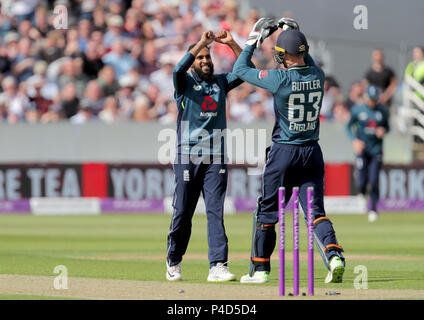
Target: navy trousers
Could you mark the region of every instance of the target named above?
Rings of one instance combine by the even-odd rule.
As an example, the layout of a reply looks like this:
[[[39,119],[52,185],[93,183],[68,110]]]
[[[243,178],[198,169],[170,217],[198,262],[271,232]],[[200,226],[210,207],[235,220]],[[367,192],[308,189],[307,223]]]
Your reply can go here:
[[[377,205],[379,198],[379,175],[382,165],[382,154],[372,155],[364,153],[356,157],[355,162],[355,175],[357,187],[360,193],[364,195],[369,193],[370,197],[369,209],[373,211],[377,212]],[[370,189],[368,192],[368,185]]]
[[[228,240],[226,234],[224,225],[223,212],[224,202],[227,186],[227,180],[228,174],[227,165],[220,161],[217,163],[203,163],[195,164],[191,162],[184,164],[174,164],[175,182],[175,189],[173,201],[173,206],[174,210],[169,230],[167,245],[167,261],[170,266],[180,263],[185,253],[190,239],[192,224],[192,218],[201,192],[202,193],[206,206],[207,221],[208,255],[210,266],[214,266],[219,262],[227,262],[228,258]]]
[[[256,212],[258,225],[254,240],[254,247],[252,259],[256,271],[270,271],[270,257],[275,247],[276,239],[275,225],[278,221],[278,190],[280,186],[285,187],[286,204],[292,195],[292,187],[299,187],[299,198],[303,211],[307,213],[307,187],[314,187],[313,211],[314,215],[314,238],[323,260],[327,267],[332,256],[337,255],[343,259],[341,253],[343,249],[338,244],[332,224],[326,216],[324,206],[324,162],[320,146],[317,142],[312,142],[302,145],[294,145],[273,143],[269,152],[263,176],[262,195]]]

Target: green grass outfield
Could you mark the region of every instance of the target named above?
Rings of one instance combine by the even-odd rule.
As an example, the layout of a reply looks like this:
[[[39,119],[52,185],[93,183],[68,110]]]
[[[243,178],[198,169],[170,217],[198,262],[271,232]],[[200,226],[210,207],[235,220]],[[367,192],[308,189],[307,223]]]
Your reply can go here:
[[[23,275],[56,277],[52,270],[59,264],[67,267],[69,277],[105,279],[134,280],[165,282],[165,264],[166,242],[171,216],[167,215],[150,214],[146,215],[61,216],[53,217],[0,215],[0,275]],[[326,290],[353,289],[354,279],[359,275],[354,272],[355,266],[362,265],[368,269],[368,289],[380,289],[389,291],[394,289],[407,290],[424,290],[424,214],[416,213],[385,213],[376,223],[368,223],[366,215],[331,215],[339,242],[344,247],[347,260],[347,266],[343,284],[324,285],[326,270],[320,259],[315,262],[315,287]],[[229,263],[231,270],[239,278],[248,271],[252,223],[250,214],[225,215],[225,222],[229,243]],[[192,235],[183,266],[184,283],[205,284],[208,271],[206,227],[206,215],[194,215]],[[0,287],[0,299],[42,299],[45,294],[34,291],[28,292],[17,284],[16,290]],[[301,224],[301,273],[300,286],[307,287],[307,262],[302,257],[306,256],[306,226]],[[291,220],[291,214],[287,220],[287,292],[291,291],[291,249],[292,245]],[[272,262],[271,282],[262,287],[278,287],[278,258],[276,249]],[[239,281],[226,285],[241,288]],[[77,297],[84,298],[86,295],[80,293]],[[416,298],[423,299],[419,294]],[[316,257],[320,256],[316,250]]]

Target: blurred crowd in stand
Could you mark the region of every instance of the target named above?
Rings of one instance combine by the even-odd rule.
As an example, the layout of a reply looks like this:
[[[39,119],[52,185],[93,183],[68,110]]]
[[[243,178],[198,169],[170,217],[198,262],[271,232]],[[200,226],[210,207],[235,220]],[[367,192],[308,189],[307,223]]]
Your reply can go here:
[[[67,120],[75,124],[97,121],[109,123],[120,121],[157,121],[164,124],[176,123],[177,110],[173,96],[172,72],[175,65],[184,54],[189,44],[197,42],[204,30],[229,30],[237,42],[243,47],[249,32],[261,14],[255,9],[250,9],[245,17],[240,17],[238,4],[232,0],[126,0],[55,0],[1,0],[0,7],[0,120],[11,124],[19,122],[46,123]],[[372,83],[382,88],[381,102],[389,106],[396,91],[397,81],[394,73],[384,62],[384,53],[377,49],[372,52],[369,70],[364,70],[364,78],[352,84],[347,96],[343,95],[336,77],[328,75],[325,84],[325,93],[321,112],[322,120],[347,122],[351,106],[361,103],[366,83]],[[230,92],[227,112],[230,120],[244,123],[273,119],[273,106],[272,97],[267,91],[245,84]],[[235,58],[230,48],[216,42],[211,49],[216,74],[231,71]],[[255,52],[254,61],[257,68],[276,68],[272,58],[274,42],[279,33],[274,33],[272,41],[265,41],[261,49]]]

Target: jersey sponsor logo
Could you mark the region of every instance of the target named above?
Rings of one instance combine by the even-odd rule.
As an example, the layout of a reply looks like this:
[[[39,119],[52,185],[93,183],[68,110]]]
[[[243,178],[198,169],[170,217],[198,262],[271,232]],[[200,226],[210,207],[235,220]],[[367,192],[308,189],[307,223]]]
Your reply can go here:
[[[208,96],[207,95],[204,99],[203,104],[202,102],[201,108],[205,111],[212,111],[216,109],[217,107],[217,105],[215,101],[214,101],[212,97]]]
[[[375,120],[374,119],[370,119],[367,124],[367,127],[370,128],[376,128],[377,126],[377,124]]]
[[[267,75],[268,77],[269,72],[265,70],[263,70],[259,72],[258,77],[260,79],[264,79]]]

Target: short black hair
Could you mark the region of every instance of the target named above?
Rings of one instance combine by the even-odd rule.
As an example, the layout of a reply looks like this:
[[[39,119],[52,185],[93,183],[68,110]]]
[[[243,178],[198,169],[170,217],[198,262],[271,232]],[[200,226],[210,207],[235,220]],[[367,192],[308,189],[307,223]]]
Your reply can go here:
[[[189,51],[197,45],[197,43],[192,43],[194,44],[190,44],[187,50],[188,51]],[[210,52],[210,47],[206,46],[206,47]]]

